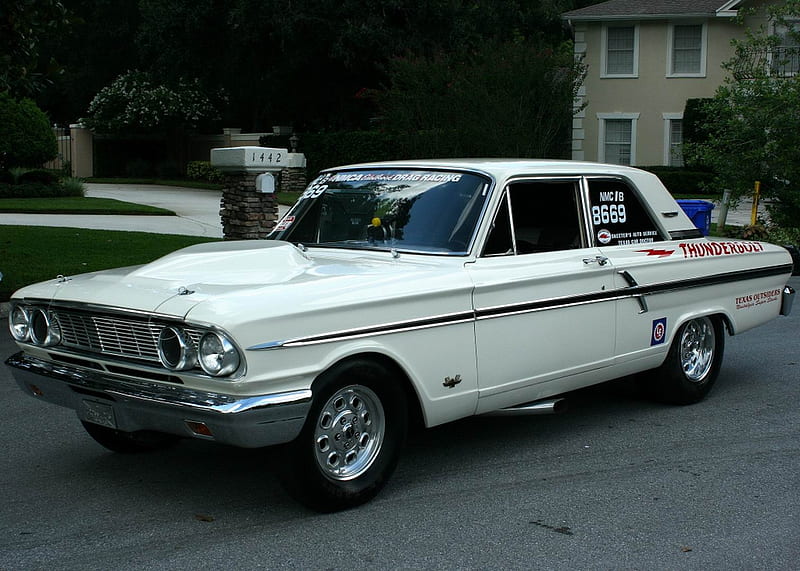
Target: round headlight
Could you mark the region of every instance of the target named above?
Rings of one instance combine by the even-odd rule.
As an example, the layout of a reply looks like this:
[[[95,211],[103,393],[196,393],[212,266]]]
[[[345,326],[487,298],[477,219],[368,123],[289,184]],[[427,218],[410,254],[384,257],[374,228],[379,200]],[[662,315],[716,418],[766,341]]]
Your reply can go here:
[[[58,344],[61,339],[61,332],[58,324],[51,314],[40,308],[34,308],[29,315],[29,334],[32,342],[38,346],[48,347]]]
[[[183,329],[169,326],[163,329],[159,335],[158,344],[158,351],[159,357],[163,365],[171,370],[182,371],[193,368],[197,362],[197,354],[192,341]]]
[[[240,358],[238,352],[232,343],[228,339],[223,336],[213,332],[209,332],[204,335],[201,340],[199,346],[200,365],[207,374],[214,376],[219,376],[228,375],[234,372],[238,369],[240,362]]]
[[[17,305],[13,305],[9,315],[9,329],[14,339],[21,342],[29,340],[30,324],[28,313],[23,306]]]

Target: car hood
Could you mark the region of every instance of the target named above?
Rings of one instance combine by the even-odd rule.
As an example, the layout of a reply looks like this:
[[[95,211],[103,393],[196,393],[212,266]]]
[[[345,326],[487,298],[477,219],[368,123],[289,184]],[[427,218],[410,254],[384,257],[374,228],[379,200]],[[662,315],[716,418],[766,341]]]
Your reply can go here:
[[[395,259],[387,252],[322,251],[311,255],[286,242],[274,241],[232,241],[200,244],[176,251],[146,265],[95,272],[38,284],[21,289],[14,297],[41,298],[62,302],[73,302],[185,317],[193,307],[211,300],[229,305],[238,299],[247,298],[254,300],[277,286],[289,285],[296,292],[316,290],[324,281],[327,295],[351,289],[381,289],[390,282],[413,280],[420,277],[419,270],[427,274],[442,265],[431,260],[412,260],[418,256],[405,256],[403,261]],[[457,260],[449,260],[444,265],[451,265]]]

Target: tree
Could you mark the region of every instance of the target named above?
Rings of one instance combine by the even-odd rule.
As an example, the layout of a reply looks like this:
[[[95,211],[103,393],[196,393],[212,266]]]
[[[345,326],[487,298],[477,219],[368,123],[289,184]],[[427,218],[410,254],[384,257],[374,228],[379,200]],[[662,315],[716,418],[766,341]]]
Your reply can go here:
[[[28,167],[39,168],[46,162],[56,157],[57,153],[57,148],[55,136],[49,124],[47,116],[29,99],[15,100],[6,92],[0,92],[0,170],[12,167]]]
[[[32,96],[42,89],[49,77],[61,69],[52,57],[44,66],[40,65],[39,56],[40,42],[48,35],[57,34],[67,23],[66,10],[59,0],[16,0],[12,2],[4,2],[0,11],[0,91],[7,91],[18,97]]]
[[[512,42],[487,43],[478,49],[459,54],[440,54],[434,57],[400,58],[394,61],[389,74],[391,86],[377,96],[383,115],[383,125],[387,130],[405,133],[420,133],[422,140],[432,141],[435,148],[419,149],[424,155],[475,156],[561,157],[567,155],[573,112],[573,104],[584,75],[584,66],[575,61],[569,44],[555,50],[519,38]]]
[[[37,44],[41,62],[54,58],[64,65],[64,72],[35,99],[59,124],[79,120],[94,95],[128,69],[146,70],[157,83],[174,86],[183,77],[197,78],[211,93],[224,88],[230,100],[220,111],[227,125],[262,131],[278,124],[292,124],[301,131],[368,128],[376,112],[372,101],[357,95],[387,85],[390,62],[397,57],[432,58],[438,53],[462,53],[481,49],[486,42],[497,43],[518,36],[545,46],[557,46],[567,37],[559,14],[590,3],[594,0],[499,0],[495,2],[477,2],[473,0],[298,0],[40,0],[17,0],[10,4],[28,9],[33,6],[64,5],[71,25],[61,33],[41,33]],[[11,38],[0,30],[0,45]]]
[[[181,174],[185,173],[188,132],[220,118],[217,110],[226,97],[221,92],[210,96],[202,87],[199,80],[180,79],[171,86],[157,83],[149,73],[138,71],[129,71],[101,90],[90,103],[87,116],[84,120],[85,125],[97,132],[126,137],[145,134],[160,138],[165,142],[174,173]]]
[[[108,85],[121,74],[130,69],[144,69],[139,60],[139,49],[136,38],[140,25],[139,7],[135,0],[61,0],[67,11],[70,25],[58,34],[47,34],[40,40],[40,60],[56,59],[63,67],[63,72],[51,78],[52,82],[45,86],[35,99],[41,108],[46,109],[52,121],[61,124],[74,123],[84,116],[91,100],[103,87]]]
[[[713,169],[717,188],[731,190],[733,201],[751,193],[757,180],[761,182],[762,195],[774,198],[769,210],[774,224],[797,228],[800,224],[800,75],[796,73],[779,73],[787,52],[779,49],[787,34],[794,37],[796,46],[800,38],[791,21],[800,15],[800,0],[788,0],[781,5],[768,7],[765,13],[768,24],[757,30],[749,31],[744,40],[734,42],[735,57],[724,65],[731,75],[704,106],[704,116],[711,118],[703,128],[709,136],[705,141],[685,146],[687,155]],[[774,30],[785,30],[784,36],[775,34]],[[795,62],[798,53],[794,47]]]
[[[197,80],[180,79],[174,86],[167,86],[155,81],[149,73],[137,71],[129,71],[101,90],[90,103],[85,124],[90,128],[102,133],[162,133],[177,129],[182,130],[195,128],[203,122],[218,118],[217,106],[214,100],[206,94]],[[220,93],[217,99],[222,100],[224,96]]]

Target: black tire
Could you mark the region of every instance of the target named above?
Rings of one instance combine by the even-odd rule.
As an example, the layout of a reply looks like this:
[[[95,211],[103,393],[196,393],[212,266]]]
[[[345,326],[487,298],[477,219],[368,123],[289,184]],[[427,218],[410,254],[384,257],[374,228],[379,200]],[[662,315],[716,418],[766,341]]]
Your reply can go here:
[[[642,379],[652,396],[664,403],[683,405],[696,403],[704,399],[713,387],[721,367],[724,351],[724,328],[720,319],[712,317],[700,317],[686,322],[677,331],[666,359],[662,365]]]
[[[322,375],[313,385],[314,397],[310,411],[300,435],[286,447],[283,460],[279,466],[279,473],[283,486],[291,496],[304,505],[314,510],[325,513],[351,508],[369,501],[381,490],[395,469],[406,434],[408,424],[406,395],[396,374],[381,363],[359,359],[341,363]]]
[[[114,452],[127,454],[147,452],[165,448],[176,442],[180,438],[173,435],[150,431],[126,432],[102,426],[88,422],[82,421],[82,425],[90,436],[102,446]]]

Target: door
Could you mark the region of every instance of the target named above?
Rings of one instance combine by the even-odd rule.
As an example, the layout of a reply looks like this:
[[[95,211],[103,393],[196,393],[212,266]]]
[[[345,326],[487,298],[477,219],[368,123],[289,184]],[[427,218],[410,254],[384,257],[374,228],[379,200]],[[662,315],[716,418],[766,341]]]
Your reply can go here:
[[[588,239],[580,196],[580,180],[568,179],[538,179],[513,182],[507,188],[481,256],[468,269],[475,285],[473,302],[476,313],[476,340],[479,377],[479,413],[546,397],[592,383],[597,371],[613,363],[615,340],[615,308],[612,265]]]

